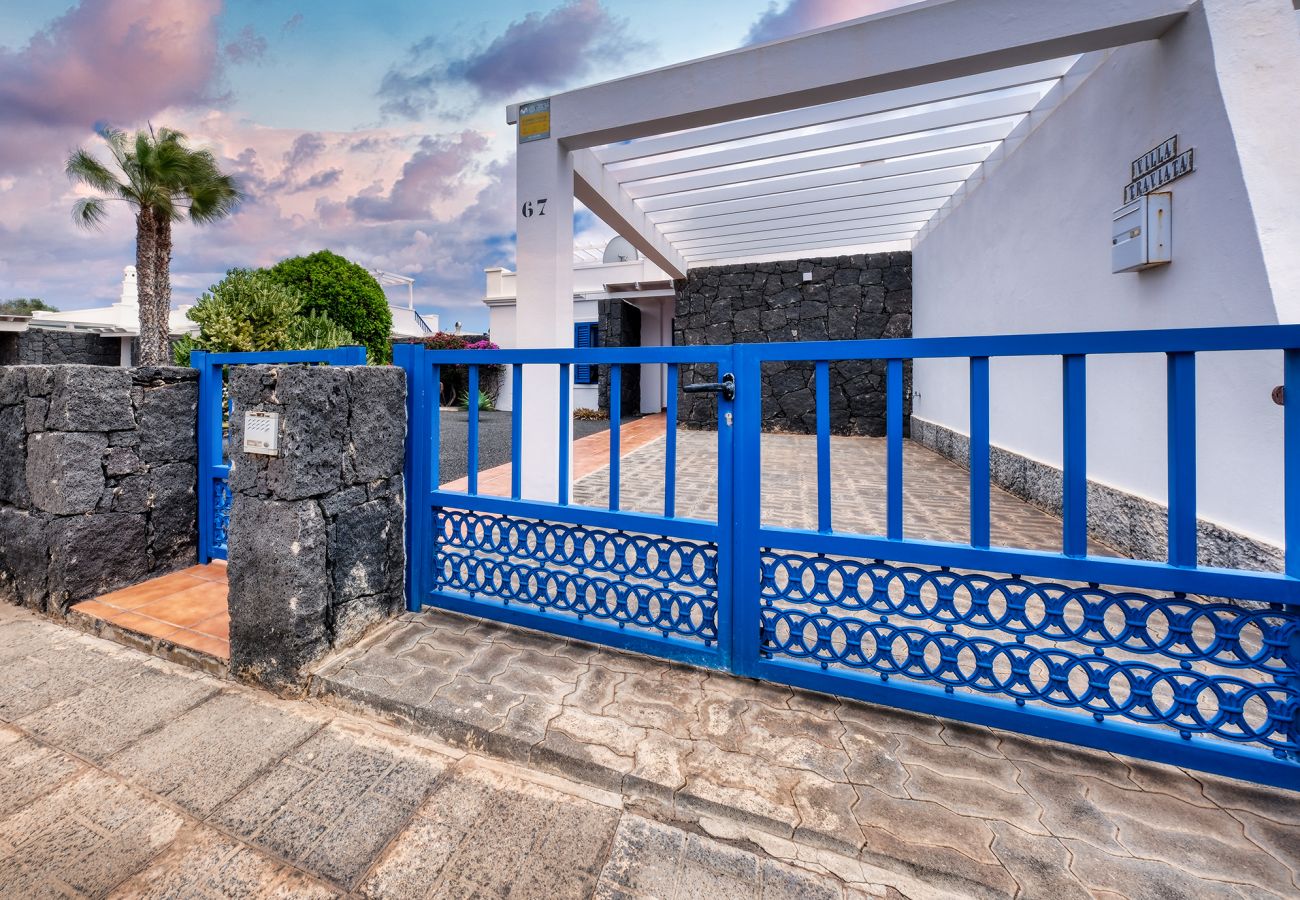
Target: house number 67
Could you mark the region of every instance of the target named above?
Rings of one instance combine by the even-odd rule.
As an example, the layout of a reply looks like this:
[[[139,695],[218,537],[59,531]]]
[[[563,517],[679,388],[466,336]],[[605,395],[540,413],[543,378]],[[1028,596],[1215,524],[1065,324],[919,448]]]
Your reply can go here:
[[[540,198],[535,201],[531,200],[524,202],[521,209],[522,215],[526,218],[531,218],[534,214],[541,216],[545,216],[545,206],[547,202],[547,198]]]

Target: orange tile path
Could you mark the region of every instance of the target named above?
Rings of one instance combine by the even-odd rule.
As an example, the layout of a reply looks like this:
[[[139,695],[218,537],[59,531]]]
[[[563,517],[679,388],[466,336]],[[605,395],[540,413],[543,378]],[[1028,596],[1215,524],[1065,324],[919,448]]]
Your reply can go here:
[[[225,660],[229,659],[229,623],[227,571],[225,562],[212,562],[152,579],[75,605],[74,611],[130,631],[161,639]]]
[[[609,465],[609,431],[603,431],[573,441],[571,453],[573,476],[575,482]],[[620,430],[620,458],[666,434],[666,415],[659,413],[624,422]],[[511,490],[511,464],[507,463],[478,473],[478,494],[508,498]],[[442,490],[465,492],[469,489],[466,477],[441,485]]]

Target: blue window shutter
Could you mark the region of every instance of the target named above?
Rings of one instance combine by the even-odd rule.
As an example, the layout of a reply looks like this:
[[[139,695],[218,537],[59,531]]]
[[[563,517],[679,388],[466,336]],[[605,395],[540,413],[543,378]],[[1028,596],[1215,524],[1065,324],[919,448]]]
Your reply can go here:
[[[575,323],[574,346],[579,349],[597,347],[597,323]],[[579,364],[574,366],[574,373],[573,380],[575,384],[596,384],[596,367],[588,364]]]

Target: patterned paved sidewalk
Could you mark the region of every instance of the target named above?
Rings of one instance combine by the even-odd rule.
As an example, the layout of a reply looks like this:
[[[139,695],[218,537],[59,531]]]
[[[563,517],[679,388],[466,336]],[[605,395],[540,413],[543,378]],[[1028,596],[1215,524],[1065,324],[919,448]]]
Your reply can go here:
[[[282,701],[57,625],[17,608],[0,605],[0,897],[220,898],[517,898],[541,900],[640,898],[760,898],[764,900],[846,900],[886,894],[880,883],[845,881],[646,818],[625,806],[623,797],[395,732],[312,703]]]
[[[314,694],[339,705],[371,711],[448,741],[615,791],[653,814],[748,840],[789,859],[822,851],[817,863],[852,879],[887,884],[907,896],[920,895],[916,885],[961,896],[1142,898],[1293,897],[1300,889],[1300,801],[1291,793],[983,728],[852,702],[608,650],[441,612],[405,615],[329,665],[314,682]]]

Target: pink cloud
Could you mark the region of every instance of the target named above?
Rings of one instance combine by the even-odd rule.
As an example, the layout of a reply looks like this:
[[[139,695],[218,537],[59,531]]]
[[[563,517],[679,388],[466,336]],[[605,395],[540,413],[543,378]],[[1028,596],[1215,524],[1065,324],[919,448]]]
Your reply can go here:
[[[370,190],[348,200],[347,206],[359,219],[391,221],[429,218],[435,201],[449,197],[456,190],[476,157],[489,146],[486,136],[476,131],[466,130],[453,138],[434,139],[428,136],[422,140],[418,149],[404,166],[402,173],[385,196]]]
[[[776,3],[771,3],[767,11],[752,25],[745,42],[749,44],[761,43],[816,29],[910,4],[916,0],[791,0],[783,7],[778,7]]]
[[[221,0],[86,0],[37,33],[21,50],[0,49],[0,171],[15,171],[52,152],[60,153],[98,122],[135,123],[169,106],[188,106],[211,98],[211,85],[218,71],[216,22]]]

